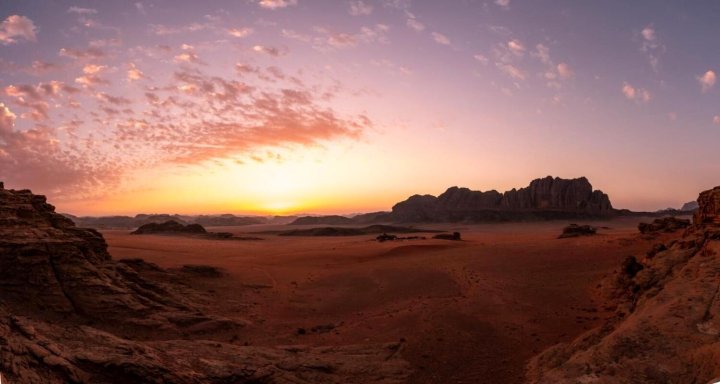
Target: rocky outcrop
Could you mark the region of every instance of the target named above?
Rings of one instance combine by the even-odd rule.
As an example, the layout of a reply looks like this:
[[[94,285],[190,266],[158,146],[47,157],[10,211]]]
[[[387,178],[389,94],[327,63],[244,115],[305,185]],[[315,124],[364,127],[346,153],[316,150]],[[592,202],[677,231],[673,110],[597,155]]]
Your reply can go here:
[[[173,220],[162,223],[149,223],[141,226],[130,234],[137,234],[135,235],[146,234],[205,234],[208,232],[199,224],[191,224],[185,225]]]
[[[598,190],[594,190],[588,180],[584,177],[569,180],[549,177],[532,181],[528,187],[501,193],[494,190],[483,192],[453,186],[437,197],[430,195],[415,195],[393,206],[390,216],[393,221],[404,222],[414,222],[435,221],[439,222],[466,221],[498,221],[540,219],[554,219],[580,217],[599,217],[611,215],[615,213],[607,195]]]
[[[71,220],[54,212],[54,207],[46,202],[45,197],[32,194],[28,189],[19,191],[0,189],[0,299],[12,307],[16,314],[37,314],[88,319],[100,319],[108,323],[121,323],[125,326],[171,328],[175,318],[186,316],[194,317],[197,322],[213,320],[197,313],[197,309],[187,301],[183,292],[176,292],[160,284],[143,279],[136,270],[143,266],[112,261],[107,251],[107,244],[100,233],[91,229],[77,228]]]
[[[700,207],[694,224],[682,237],[663,244],[657,244],[643,257],[628,257],[616,274],[602,283],[602,288],[617,307],[616,316],[600,327],[592,330],[570,343],[557,345],[534,357],[528,367],[528,379],[530,383],[556,383],[560,384],[581,383],[712,383],[720,378],[720,259],[720,187],[700,194]]]
[[[557,238],[566,238],[584,236],[588,236],[595,235],[597,231],[596,228],[589,225],[584,225],[570,224],[564,228],[562,234]]]
[[[309,216],[299,217],[288,225],[344,225],[353,224],[353,220],[347,217],[336,215],[331,215],[327,216]]]
[[[699,195],[698,200],[699,206],[693,217],[693,223],[697,226],[710,226],[715,227],[720,226],[720,186],[713,189],[703,192]]]
[[[46,199],[27,190],[6,190],[0,182],[0,371],[4,382],[33,384],[142,382],[149,383],[402,383],[409,374],[408,364],[399,357],[401,344],[370,345],[337,347],[255,347],[212,341],[213,334],[242,332],[250,324],[240,319],[228,319],[206,314],[202,306],[200,294],[179,282],[199,268],[182,269],[178,276],[138,259],[113,261],[107,251],[107,245],[100,232],[76,227],[70,219],[56,213]]]
[[[639,223],[638,226],[639,231],[643,234],[647,234],[663,232],[672,232],[676,231],[680,229],[684,229],[690,226],[690,220],[686,219],[680,219],[673,217],[665,217],[663,218],[659,218],[654,220],[650,223]]]

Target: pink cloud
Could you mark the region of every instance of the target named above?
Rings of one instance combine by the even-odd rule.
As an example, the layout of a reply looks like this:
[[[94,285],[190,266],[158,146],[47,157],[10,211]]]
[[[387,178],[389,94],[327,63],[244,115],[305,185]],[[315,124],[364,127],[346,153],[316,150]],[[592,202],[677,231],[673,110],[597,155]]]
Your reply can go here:
[[[31,186],[41,193],[50,193],[59,198],[89,196],[103,187],[110,187],[119,181],[119,172],[110,160],[90,155],[95,144],[91,141],[86,141],[84,150],[63,146],[56,132],[49,128],[40,126],[28,130],[20,131],[15,128],[16,115],[0,102],[0,167],[3,171],[4,180],[9,187],[22,187]]]
[[[298,0],[259,0],[258,3],[262,8],[273,10],[297,5]]]
[[[24,16],[16,15],[10,15],[5,20],[0,23],[0,43],[6,45],[17,43],[21,39],[34,42],[37,41],[36,28],[32,20]]]
[[[105,52],[101,49],[96,47],[91,47],[84,50],[80,49],[66,48],[61,48],[58,55],[68,57],[74,59],[97,59],[102,58],[106,56]]]

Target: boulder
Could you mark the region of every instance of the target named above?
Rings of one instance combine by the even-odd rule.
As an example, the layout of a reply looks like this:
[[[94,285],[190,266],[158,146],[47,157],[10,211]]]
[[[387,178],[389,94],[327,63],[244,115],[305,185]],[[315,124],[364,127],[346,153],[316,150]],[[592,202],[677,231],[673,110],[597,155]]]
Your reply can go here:
[[[447,240],[460,241],[461,239],[461,234],[458,232],[453,232],[452,234],[446,233],[436,234],[438,235],[433,236],[433,239],[440,239]]]
[[[690,220],[686,219],[679,219],[675,217],[671,216],[667,217],[655,219],[652,223],[642,223],[638,224],[639,231],[643,234],[648,234],[662,232],[673,232],[677,230],[686,228],[690,226]]]
[[[596,228],[589,225],[584,225],[570,224],[564,228],[562,234],[557,238],[567,238],[574,237],[595,235],[598,230]]]

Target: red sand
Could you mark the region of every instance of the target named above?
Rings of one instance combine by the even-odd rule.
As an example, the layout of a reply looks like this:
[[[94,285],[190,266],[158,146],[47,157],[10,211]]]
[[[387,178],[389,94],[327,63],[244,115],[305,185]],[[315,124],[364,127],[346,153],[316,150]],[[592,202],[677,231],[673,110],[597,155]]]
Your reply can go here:
[[[416,368],[411,383],[522,383],[525,364],[530,357],[558,342],[570,340],[609,315],[594,295],[594,288],[603,275],[612,272],[626,255],[642,255],[654,241],[642,239],[635,228],[640,219],[622,219],[593,225],[610,227],[591,237],[556,239],[566,222],[435,226],[444,230],[461,232],[465,241],[419,240],[378,243],[370,236],[348,237],[281,237],[263,234],[264,241],[224,241],[148,235],[128,235],[129,231],[103,231],[114,259],[139,257],[169,269],[186,264],[203,264],[221,267],[229,273],[223,278],[194,278],[187,283],[210,294],[209,311],[226,316],[248,320],[253,324],[233,338],[234,343],[256,345],[298,344],[317,345],[335,345],[406,340],[402,354]],[[273,228],[258,226],[212,228],[208,230],[244,234]],[[312,331],[313,326],[331,326]],[[305,328],[306,334],[298,334],[298,328]]]

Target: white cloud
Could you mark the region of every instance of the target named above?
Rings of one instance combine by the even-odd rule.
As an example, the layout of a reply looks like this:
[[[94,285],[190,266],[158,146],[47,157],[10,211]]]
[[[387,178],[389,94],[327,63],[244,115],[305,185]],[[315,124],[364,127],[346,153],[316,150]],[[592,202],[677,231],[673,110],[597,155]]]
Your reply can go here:
[[[259,0],[258,3],[262,8],[274,10],[274,9],[285,8],[289,6],[294,6],[298,4],[298,0]]]
[[[556,67],[558,75],[562,78],[566,79],[574,76],[574,73],[567,63],[559,63]]]
[[[235,28],[227,29],[227,33],[232,36],[234,37],[241,38],[245,37],[249,35],[253,32],[252,28],[245,27],[243,28]]]
[[[496,4],[504,8],[508,8],[510,4],[510,0],[495,0],[495,4]]]
[[[644,102],[646,103],[650,101],[652,97],[649,91],[641,88],[637,88],[626,82],[622,86],[622,92],[627,99],[640,102]]]
[[[536,48],[536,52],[531,53],[531,55],[538,58],[539,60],[545,64],[551,64],[551,61],[548,47],[542,44],[537,44]]]
[[[95,9],[89,8],[85,8],[74,6],[73,6],[69,8],[67,12],[70,13],[75,13],[81,15],[86,15],[97,14],[97,10]]]
[[[712,88],[715,84],[717,79],[715,72],[711,70],[706,71],[702,76],[698,76],[697,79],[701,85],[703,93],[704,92],[705,92]]]
[[[656,72],[658,72],[660,64],[660,56],[665,52],[666,48],[658,39],[656,30],[651,24],[642,29],[640,33],[642,37],[641,51],[645,53],[652,68]]]
[[[0,103],[0,136],[4,133],[8,133],[12,132],[15,124],[16,115],[6,107],[4,103]]]
[[[142,2],[137,2],[136,1],[135,6],[139,13],[143,15],[147,15],[147,13],[144,6]]]
[[[717,125],[720,125],[720,115],[717,115],[713,117],[713,123]]]
[[[489,61],[489,59],[485,56],[481,54],[476,54],[472,57],[476,60],[484,65],[487,65]]]
[[[645,40],[650,41],[654,41],[656,38],[655,31],[652,25],[647,25],[641,32],[642,35]]]
[[[518,56],[522,56],[523,55],[525,51],[525,47],[519,40],[515,39],[513,39],[507,43],[507,47],[509,48],[512,53]]]
[[[444,35],[440,33],[436,32],[432,32],[432,36],[435,42],[436,42],[443,45],[450,45],[451,43],[449,39]]]
[[[36,32],[36,28],[32,20],[24,16],[12,15],[6,18],[0,25],[0,43],[5,45],[17,43],[19,38],[34,42],[37,41]]]
[[[418,32],[420,32],[424,30],[425,29],[425,25],[416,19],[414,18],[408,18],[406,23],[408,27]]]
[[[521,70],[515,66],[510,64],[502,63],[499,62],[495,64],[500,70],[512,78],[516,80],[524,80],[526,77],[526,73]]]
[[[349,9],[350,14],[355,16],[370,15],[373,11],[373,6],[370,4],[368,4],[361,0],[350,1],[350,11]]]
[[[274,47],[271,47],[259,45],[256,45],[252,48],[254,52],[263,53],[270,55],[271,56],[280,56],[281,54],[280,50]]]

